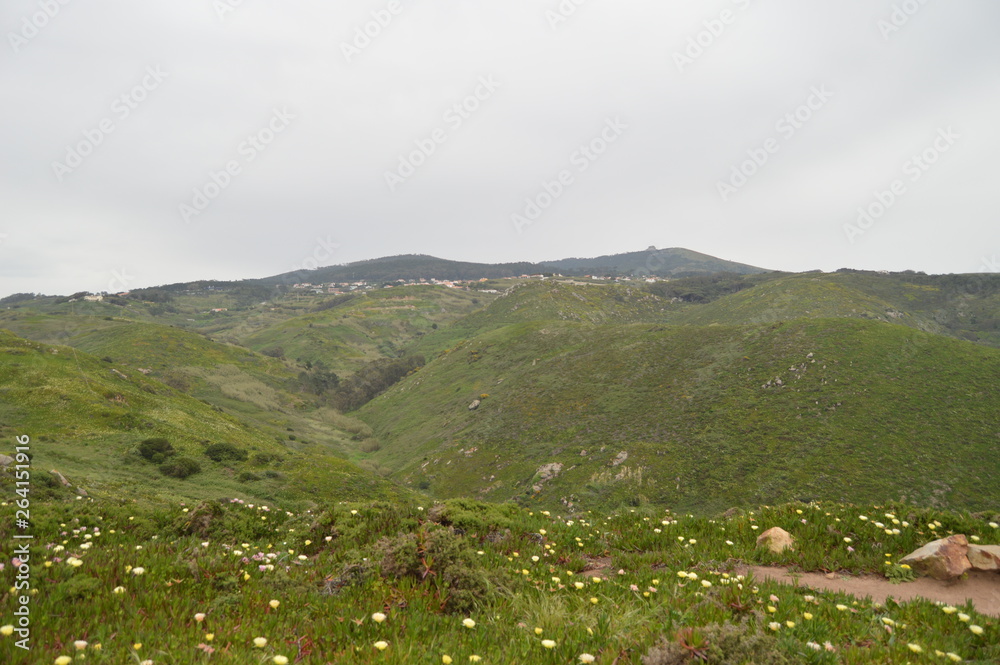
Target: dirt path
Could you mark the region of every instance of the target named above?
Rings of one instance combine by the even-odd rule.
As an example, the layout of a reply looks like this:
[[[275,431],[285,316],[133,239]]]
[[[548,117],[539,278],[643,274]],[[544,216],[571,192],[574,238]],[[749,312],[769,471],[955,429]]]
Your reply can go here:
[[[752,572],[758,580],[767,579],[789,584],[804,586],[817,590],[844,592],[862,598],[869,596],[875,601],[882,602],[891,597],[900,602],[918,597],[960,606],[970,599],[978,612],[1000,618],[1000,574],[984,572],[970,572],[967,579],[948,582],[942,582],[926,577],[922,577],[913,582],[892,584],[884,578],[872,575],[857,576],[837,575],[833,580],[820,573],[789,573],[788,568],[751,566],[740,569],[740,573]]]

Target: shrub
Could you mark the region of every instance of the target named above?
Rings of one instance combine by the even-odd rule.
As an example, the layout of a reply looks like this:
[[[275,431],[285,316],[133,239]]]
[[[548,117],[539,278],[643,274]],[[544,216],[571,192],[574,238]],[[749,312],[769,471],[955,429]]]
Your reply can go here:
[[[261,478],[257,474],[247,471],[243,471],[237,475],[237,480],[241,482],[250,482],[259,481]]]
[[[449,530],[440,527],[381,539],[375,549],[381,557],[380,572],[387,579],[409,578],[429,584],[432,577],[447,592],[442,601],[442,610],[453,613],[470,613],[476,604],[496,592],[496,583],[488,577],[484,569],[476,565],[474,552],[466,541]]]
[[[160,465],[159,471],[165,475],[182,479],[199,472],[201,469],[199,464],[193,459],[186,457],[179,457]]]
[[[695,629],[687,628],[678,632],[675,640],[663,638],[642,657],[642,665],[677,665],[690,662],[703,662],[720,665],[741,665],[745,663],[767,663],[773,665],[792,665],[798,661],[779,649],[777,639],[750,625],[748,621],[737,624],[713,624]]]
[[[157,438],[150,438],[142,441],[139,445],[139,454],[146,459],[155,462],[154,457],[160,455],[160,461],[175,453],[171,443],[165,438],[159,437]]]
[[[239,461],[247,460],[248,456],[247,451],[232,444],[228,443],[217,443],[209,446],[205,449],[205,455],[214,461],[219,462],[228,460]]]

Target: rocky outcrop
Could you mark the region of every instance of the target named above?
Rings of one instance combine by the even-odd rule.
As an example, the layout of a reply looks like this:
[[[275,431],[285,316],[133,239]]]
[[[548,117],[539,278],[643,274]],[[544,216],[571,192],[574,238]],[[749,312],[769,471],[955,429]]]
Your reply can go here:
[[[1000,572],[1000,545],[969,545],[967,556],[971,565],[974,570],[985,571],[996,571]]]
[[[943,581],[955,579],[973,568],[968,556],[969,548],[968,541],[965,535],[957,534],[943,539],[938,539],[927,544],[900,560],[899,564],[906,564],[923,574]]]
[[[563,463],[551,463],[543,465],[536,471],[535,482],[532,488],[534,492],[539,492],[545,483],[556,476],[563,470]]]
[[[757,539],[757,546],[765,545],[772,553],[779,553],[787,549],[794,549],[794,539],[788,532],[779,527],[772,527],[761,534]]]

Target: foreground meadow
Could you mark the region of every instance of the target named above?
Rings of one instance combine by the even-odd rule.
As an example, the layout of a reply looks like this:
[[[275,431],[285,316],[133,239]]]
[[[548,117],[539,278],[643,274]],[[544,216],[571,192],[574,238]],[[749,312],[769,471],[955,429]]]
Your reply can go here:
[[[84,499],[33,505],[32,546],[27,561],[14,557],[14,502],[4,502],[0,647],[0,662],[41,664],[336,663],[579,663],[664,665],[674,663],[1000,663],[1000,622],[967,606],[946,606],[927,601],[884,603],[758,580],[740,573],[741,565],[784,565],[805,571],[871,572],[904,581],[914,574],[894,562],[930,539],[959,532],[982,544],[999,543],[998,514],[960,514],[893,505],[863,507],[815,503],[765,507],[713,519],[676,514],[645,506],[608,513],[561,514],[537,509],[454,500],[441,504],[340,503],[297,513],[234,499],[190,505],[151,506]],[[771,526],[781,526],[796,538],[796,550],[776,555],[756,546],[757,535]],[[22,595],[29,594],[31,652],[19,649],[16,610]],[[14,588],[27,566],[28,587]]]

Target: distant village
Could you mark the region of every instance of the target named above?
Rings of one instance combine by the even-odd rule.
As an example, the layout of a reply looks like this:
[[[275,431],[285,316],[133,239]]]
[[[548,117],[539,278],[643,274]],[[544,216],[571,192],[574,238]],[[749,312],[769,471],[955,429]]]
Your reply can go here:
[[[295,290],[317,294],[342,294],[366,290],[418,285],[439,286],[466,289],[481,283],[491,281],[526,279],[567,279],[561,274],[526,274],[515,277],[497,278],[493,280],[486,278],[467,280],[443,280],[434,278],[404,279],[398,279],[393,282],[370,283],[364,280],[348,282],[334,282],[323,284],[314,284],[306,282],[291,285]],[[652,283],[669,279],[653,276],[638,277],[624,276],[615,277],[592,275],[584,275],[568,279],[585,279],[593,281]],[[495,289],[476,289],[484,293],[500,293]]]

